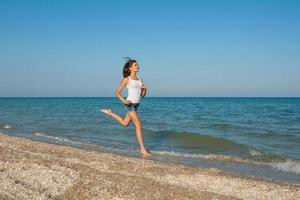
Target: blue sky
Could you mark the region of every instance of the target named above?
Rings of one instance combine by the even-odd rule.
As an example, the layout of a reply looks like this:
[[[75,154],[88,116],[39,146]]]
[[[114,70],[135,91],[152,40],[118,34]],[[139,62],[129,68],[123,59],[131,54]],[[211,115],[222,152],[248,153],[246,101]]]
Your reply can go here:
[[[140,67],[139,75],[149,87],[148,96],[300,96],[300,1],[252,0],[227,1],[223,0],[192,1],[160,0],[138,1],[114,0],[100,1],[30,0],[24,1],[0,0],[0,96],[114,96],[114,91],[122,79],[123,57],[129,56],[138,60]]]

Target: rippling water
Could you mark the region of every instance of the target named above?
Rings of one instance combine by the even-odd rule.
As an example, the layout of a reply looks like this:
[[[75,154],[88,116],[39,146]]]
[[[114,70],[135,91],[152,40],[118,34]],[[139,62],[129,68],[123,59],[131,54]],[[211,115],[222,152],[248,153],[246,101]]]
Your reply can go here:
[[[217,167],[225,170],[279,180],[287,181],[300,184],[300,98],[203,98],[181,97],[147,97],[142,100],[138,113],[142,121],[145,144],[154,154],[153,159],[184,163],[199,166]],[[135,135],[135,129],[132,123],[127,129],[112,118],[99,112],[99,108],[110,108],[116,113],[122,116],[126,114],[123,106],[117,98],[111,97],[103,98],[0,98],[0,132],[9,135],[15,135],[49,142],[62,143],[68,145],[83,146],[94,149],[124,154],[132,156],[138,156],[138,147]]]

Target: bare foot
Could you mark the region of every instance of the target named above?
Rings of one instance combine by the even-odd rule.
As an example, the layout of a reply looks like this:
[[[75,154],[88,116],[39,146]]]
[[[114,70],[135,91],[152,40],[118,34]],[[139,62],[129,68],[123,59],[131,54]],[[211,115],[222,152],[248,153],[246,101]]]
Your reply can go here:
[[[140,151],[142,158],[149,158],[151,155],[152,157],[152,155],[149,150],[144,150],[142,151],[143,150]]]
[[[150,154],[151,154],[150,150],[146,149],[146,151]]]
[[[108,115],[110,115],[112,113],[111,109],[100,109],[100,111]]]

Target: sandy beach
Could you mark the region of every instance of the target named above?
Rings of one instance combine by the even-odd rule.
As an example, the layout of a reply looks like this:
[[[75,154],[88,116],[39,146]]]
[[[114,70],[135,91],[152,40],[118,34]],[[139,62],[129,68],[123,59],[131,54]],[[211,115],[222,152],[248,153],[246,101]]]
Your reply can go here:
[[[225,172],[213,168],[208,169],[177,164],[129,157],[106,153],[35,141],[22,138],[9,136],[0,134],[0,199],[111,199],[207,199],[300,199],[300,187],[298,186],[255,178],[242,176]]]

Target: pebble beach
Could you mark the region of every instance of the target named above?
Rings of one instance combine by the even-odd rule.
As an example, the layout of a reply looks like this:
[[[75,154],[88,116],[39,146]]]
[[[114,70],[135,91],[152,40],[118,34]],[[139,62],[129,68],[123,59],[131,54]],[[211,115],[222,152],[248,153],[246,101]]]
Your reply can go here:
[[[0,139],[0,199],[73,199],[71,200],[96,199],[207,199],[300,199],[300,186],[286,183],[267,180],[225,172],[218,169],[210,168],[193,167],[175,163],[156,161],[149,159],[143,159],[96,151],[42,142],[1,134]]]

